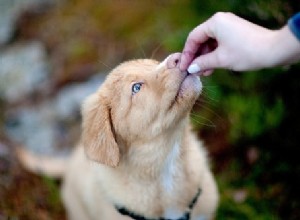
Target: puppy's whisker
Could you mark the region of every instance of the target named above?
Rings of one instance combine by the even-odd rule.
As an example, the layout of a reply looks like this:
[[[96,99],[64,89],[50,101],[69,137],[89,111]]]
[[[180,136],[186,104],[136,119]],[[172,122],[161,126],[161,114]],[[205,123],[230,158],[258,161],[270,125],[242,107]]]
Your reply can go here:
[[[160,44],[153,50],[151,55],[151,59],[153,59],[156,54],[162,46],[162,43],[158,43]]]
[[[190,119],[198,125],[204,126],[207,127],[216,128],[216,125],[208,123],[203,122],[203,121],[192,118]]]
[[[107,68],[112,69],[112,66],[111,66],[100,60],[99,59],[99,63],[100,63]]]
[[[213,86],[209,87],[210,86],[203,86],[203,92],[207,92],[207,91],[213,94],[216,94],[217,93],[214,88],[217,88]]]
[[[136,43],[139,49],[142,54],[142,56],[145,60],[147,57],[147,56],[144,49],[143,48],[140,43],[139,43],[137,39],[136,38]]]
[[[219,99],[215,98],[214,98],[206,92],[204,90],[202,93],[203,97],[209,101],[209,102],[218,103],[219,103]]]
[[[206,88],[218,88],[218,86],[214,85],[207,85],[207,84],[203,86]]]
[[[208,107],[214,108],[218,106],[217,104],[218,103],[210,100],[204,99],[200,99],[195,102],[194,106],[197,106],[201,108]]]
[[[196,114],[191,112],[190,115],[192,116],[191,119],[191,120],[195,122],[199,125],[201,125],[209,127],[216,128],[216,125],[209,119],[199,115],[200,114]]]
[[[198,99],[196,102],[196,104],[212,104],[211,101],[203,98],[202,99]]]
[[[194,120],[194,124],[195,123],[199,126],[203,127],[216,129],[216,125],[214,124],[204,122],[200,120],[192,119],[193,122]]]
[[[220,116],[221,115],[217,113],[217,112],[206,106],[201,106],[201,108],[208,112],[213,113],[211,114],[215,116],[219,119],[222,120],[224,119]]]
[[[214,89],[220,87],[216,85],[210,85],[207,83],[206,85],[205,80],[202,80],[203,84],[203,88]]]

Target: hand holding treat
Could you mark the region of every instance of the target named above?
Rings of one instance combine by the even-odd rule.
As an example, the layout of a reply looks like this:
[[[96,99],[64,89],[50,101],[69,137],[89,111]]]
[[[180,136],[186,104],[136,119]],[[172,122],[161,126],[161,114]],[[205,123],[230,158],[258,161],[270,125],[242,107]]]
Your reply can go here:
[[[223,68],[238,71],[244,71],[264,68],[293,63],[300,59],[300,44],[299,40],[300,36],[300,15],[299,13],[290,19],[288,24],[279,30],[270,30],[252,23],[237,16],[231,13],[227,13],[219,12],[190,32],[185,44],[182,55],[180,65],[181,70],[188,70],[188,72],[206,76],[211,74],[215,68]]]

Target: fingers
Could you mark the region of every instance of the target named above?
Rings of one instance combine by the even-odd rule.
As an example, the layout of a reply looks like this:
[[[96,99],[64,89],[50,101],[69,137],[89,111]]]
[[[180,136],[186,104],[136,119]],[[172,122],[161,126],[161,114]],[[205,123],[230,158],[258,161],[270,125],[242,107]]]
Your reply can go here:
[[[182,71],[186,70],[194,58],[201,44],[205,43],[208,39],[212,37],[207,24],[209,20],[198,26],[192,31],[190,33],[187,39],[183,50],[181,59],[180,64],[180,68]]]
[[[215,68],[221,67],[219,61],[217,53],[218,52],[216,49],[215,51],[202,55],[197,58],[193,60],[192,64],[188,67],[188,72],[193,74],[206,75],[210,75]]]
[[[200,74],[200,75],[207,76],[211,75],[213,72],[213,70],[207,70],[201,73]]]

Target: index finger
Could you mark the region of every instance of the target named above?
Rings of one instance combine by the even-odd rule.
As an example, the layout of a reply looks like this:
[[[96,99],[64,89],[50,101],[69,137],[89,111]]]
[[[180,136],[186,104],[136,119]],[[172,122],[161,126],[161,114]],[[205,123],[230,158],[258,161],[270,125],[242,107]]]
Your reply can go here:
[[[182,70],[186,70],[194,58],[201,44],[205,43],[209,38],[213,37],[209,26],[209,20],[206,21],[195,28],[190,32],[188,36],[184,47],[183,50],[180,62],[180,69]]]

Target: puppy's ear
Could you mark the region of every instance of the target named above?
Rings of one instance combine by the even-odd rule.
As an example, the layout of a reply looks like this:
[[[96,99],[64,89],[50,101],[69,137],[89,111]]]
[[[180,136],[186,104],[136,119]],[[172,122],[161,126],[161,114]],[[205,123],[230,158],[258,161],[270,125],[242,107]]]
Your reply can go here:
[[[103,99],[97,94],[93,94],[86,99],[83,105],[82,110],[83,121],[82,128],[82,140],[85,150],[85,152],[88,158],[95,161],[112,167],[116,167],[119,163],[120,155],[119,148],[117,144],[113,133],[109,109],[107,105]]]

